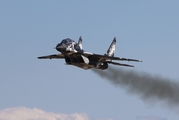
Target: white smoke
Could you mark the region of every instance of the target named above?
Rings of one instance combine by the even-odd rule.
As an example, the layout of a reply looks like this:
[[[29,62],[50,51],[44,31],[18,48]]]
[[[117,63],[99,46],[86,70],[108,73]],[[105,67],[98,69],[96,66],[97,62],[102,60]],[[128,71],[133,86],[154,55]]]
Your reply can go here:
[[[1,110],[0,111],[0,120],[91,120],[87,114],[83,113],[66,114],[60,113],[47,112],[37,108],[32,108],[34,109],[23,107],[17,107],[15,108],[9,108]],[[114,120],[110,118],[106,118],[108,119],[94,119],[97,120]]]

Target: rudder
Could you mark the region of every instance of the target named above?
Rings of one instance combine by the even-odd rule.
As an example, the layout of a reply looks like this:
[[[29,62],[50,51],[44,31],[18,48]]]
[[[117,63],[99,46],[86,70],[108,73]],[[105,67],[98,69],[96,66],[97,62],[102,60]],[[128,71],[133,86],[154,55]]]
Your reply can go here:
[[[109,48],[108,49],[106,54],[104,55],[111,56],[113,57],[114,55],[116,42],[116,37],[115,36]]]
[[[81,50],[82,50],[82,37],[80,35],[78,42],[78,44]]]

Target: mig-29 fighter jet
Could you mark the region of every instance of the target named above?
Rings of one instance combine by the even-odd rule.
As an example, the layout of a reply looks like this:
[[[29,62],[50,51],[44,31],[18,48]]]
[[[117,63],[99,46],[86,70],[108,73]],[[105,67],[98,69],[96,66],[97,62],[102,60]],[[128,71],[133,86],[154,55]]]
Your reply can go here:
[[[78,43],[73,40],[69,38],[64,39],[56,46],[56,50],[62,53],[60,54],[56,54],[44,56],[38,57],[38,59],[65,59],[66,64],[69,65],[73,65],[84,69],[88,69],[93,68],[101,69],[103,70],[108,68],[108,64],[110,64],[122,66],[134,67],[134,66],[126,64],[123,64],[111,61],[113,60],[130,61],[141,62],[143,61],[133,59],[123,58],[118,57],[114,57],[114,54],[116,42],[116,38],[115,36],[109,48],[105,54],[104,55],[96,54],[84,51],[82,48],[82,40],[81,35],[78,41]]]

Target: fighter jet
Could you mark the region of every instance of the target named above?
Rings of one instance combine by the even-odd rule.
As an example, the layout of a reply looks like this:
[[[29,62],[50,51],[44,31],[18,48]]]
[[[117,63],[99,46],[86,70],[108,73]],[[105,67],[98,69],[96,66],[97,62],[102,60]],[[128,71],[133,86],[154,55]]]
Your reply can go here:
[[[101,69],[103,70],[108,68],[108,64],[118,65],[121,66],[134,67],[133,65],[117,63],[118,62],[113,62],[112,60],[130,61],[139,62],[143,62],[139,60],[125,58],[115,57],[114,56],[116,41],[116,37],[114,37],[114,38],[106,53],[104,55],[96,54],[89,52],[84,51],[82,47],[82,40],[81,35],[77,43],[73,40],[69,38],[64,39],[60,42],[62,43],[57,44],[56,49],[58,51],[62,53],[60,54],[55,54],[51,55],[43,56],[38,57],[38,59],[65,59],[66,64],[69,65],[73,65],[82,68],[86,70],[92,68]]]

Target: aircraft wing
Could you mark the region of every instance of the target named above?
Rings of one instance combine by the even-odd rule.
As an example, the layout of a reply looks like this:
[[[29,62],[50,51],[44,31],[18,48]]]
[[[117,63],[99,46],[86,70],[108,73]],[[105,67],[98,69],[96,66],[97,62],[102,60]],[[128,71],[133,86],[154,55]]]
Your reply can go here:
[[[133,65],[125,64],[118,63],[109,61],[106,61],[107,63],[115,65],[124,66],[131,67],[135,67]]]
[[[115,57],[104,55],[95,54],[87,53],[83,52],[85,53],[78,53],[83,55],[86,56],[87,56],[92,59],[100,61],[107,60],[115,60],[128,61],[141,62],[142,62],[142,61],[134,59],[123,58],[119,57]]]
[[[99,61],[104,62],[102,61],[110,60],[114,60],[129,61],[142,62],[142,61],[134,59],[130,59],[126,58],[115,57],[104,55],[95,54],[86,52],[78,52],[74,53],[71,53],[71,56],[79,56],[83,55],[87,57],[92,60]],[[64,57],[64,55],[62,54],[55,54],[51,55],[43,56],[38,57],[38,59],[63,59]],[[113,64],[117,64],[115,63],[110,63]]]
[[[51,55],[43,56],[38,57],[38,59],[63,59],[64,57],[64,55],[62,54],[55,54]]]

